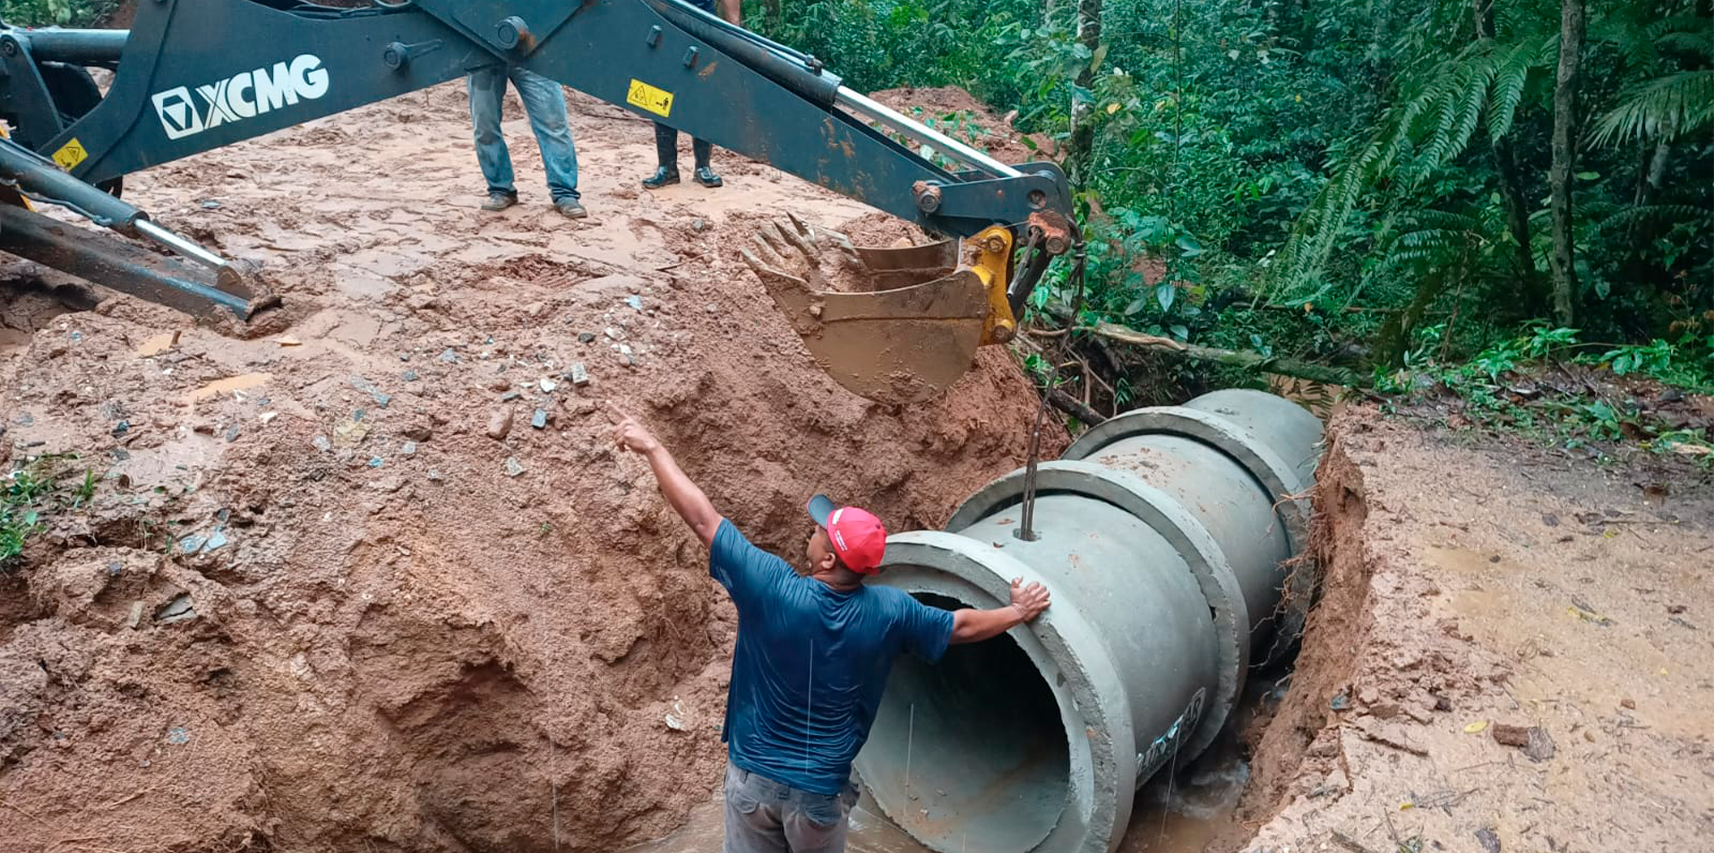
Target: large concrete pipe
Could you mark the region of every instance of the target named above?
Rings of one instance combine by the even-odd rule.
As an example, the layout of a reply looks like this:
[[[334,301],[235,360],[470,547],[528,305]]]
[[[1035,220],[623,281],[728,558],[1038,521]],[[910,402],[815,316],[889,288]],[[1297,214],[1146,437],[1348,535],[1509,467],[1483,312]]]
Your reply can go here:
[[[1256,391],[1226,390],[1203,395],[1182,406],[1141,409],[1102,423],[1075,442],[1060,461],[1038,465],[1032,539],[1018,537],[1028,473],[1022,468],[987,485],[957,509],[944,532],[916,531],[891,536],[879,581],[944,608],[1003,606],[1013,577],[1048,585],[1054,603],[1040,619],[993,642],[955,647],[935,666],[907,656],[896,664],[868,743],[855,762],[859,777],[886,814],[922,843],[942,853],[1109,853],[1121,840],[1136,789],[1160,769],[1192,760],[1210,744],[1225,723],[1252,665],[1288,646],[1300,626],[1308,590],[1282,595],[1289,572],[1284,563],[1304,546],[1308,492],[1322,428],[1317,418],[1284,398]]]

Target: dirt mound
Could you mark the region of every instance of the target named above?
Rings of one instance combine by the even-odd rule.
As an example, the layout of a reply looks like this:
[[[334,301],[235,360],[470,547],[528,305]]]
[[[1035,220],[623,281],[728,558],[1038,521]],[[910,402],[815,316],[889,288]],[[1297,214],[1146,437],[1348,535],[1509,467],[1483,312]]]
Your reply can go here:
[[[720,152],[727,189],[635,190],[653,159],[649,124],[587,98],[572,98],[587,221],[570,224],[548,208],[537,155],[514,98],[506,122],[524,205],[484,216],[462,88],[454,83],[128,178],[126,194],[167,224],[206,236],[230,254],[265,259],[289,306],[286,332],[249,341],[220,336],[168,310],[124,298],[53,317],[32,308],[30,331],[0,340],[0,409],[13,457],[71,451],[100,478],[90,510],[58,521],[0,581],[0,831],[5,850],[603,851],[668,830],[719,783],[723,751],[718,739],[735,617],[694,540],[660,499],[641,459],[616,455],[597,401],[611,398],[654,427],[719,507],[762,545],[796,559],[810,530],[801,506],[818,489],[874,508],[896,529],[937,526],[959,498],[1022,462],[1036,398],[1005,352],[983,351],[977,367],[943,399],[895,411],[852,397],[819,372],[737,255],[759,210],[786,210],[839,227],[867,208]]]
[[[1052,140],[1040,134],[1022,134],[1011,126],[1015,112],[1002,116],[960,87],[940,87],[888,89],[871,95],[873,99],[915,120],[929,125],[940,132],[984,151],[1006,164],[1057,159],[1057,147]]]

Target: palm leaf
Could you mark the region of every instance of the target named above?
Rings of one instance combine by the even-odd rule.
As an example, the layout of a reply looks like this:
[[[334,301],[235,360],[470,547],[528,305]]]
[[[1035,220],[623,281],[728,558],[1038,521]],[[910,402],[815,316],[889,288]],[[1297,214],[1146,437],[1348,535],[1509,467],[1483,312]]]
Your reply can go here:
[[[1714,123],[1714,70],[1694,70],[1667,74],[1621,93],[1618,105],[1601,117],[1594,127],[1591,141],[1596,145],[1620,145],[1646,138],[1659,138],[1669,141],[1697,131]]]

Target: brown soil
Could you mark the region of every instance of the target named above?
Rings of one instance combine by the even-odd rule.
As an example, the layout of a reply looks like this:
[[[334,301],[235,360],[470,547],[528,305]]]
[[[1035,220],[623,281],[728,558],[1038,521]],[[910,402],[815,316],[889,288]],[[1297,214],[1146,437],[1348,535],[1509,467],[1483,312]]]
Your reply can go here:
[[[873,99],[919,122],[934,121],[936,130],[985,151],[996,159],[1008,164],[1057,159],[1057,149],[1051,140],[1040,134],[1026,135],[1037,147],[1033,150],[1022,141],[1023,136],[1010,125],[1015,113],[1002,116],[959,87],[906,87],[873,93]],[[963,129],[959,129],[958,119],[965,118]]]
[[[14,851],[603,851],[668,830],[717,786],[723,754],[718,738],[735,616],[694,541],[659,497],[641,459],[616,454],[597,401],[614,399],[655,429],[720,508],[763,545],[795,559],[810,528],[800,507],[815,490],[874,507],[895,529],[936,526],[962,496],[1021,463],[1036,397],[1004,352],[992,351],[943,399],[894,411],[850,396],[819,372],[736,253],[764,212],[790,211],[838,227],[868,210],[761,165],[717,152],[727,188],[637,189],[653,162],[649,124],[579,95],[571,99],[588,220],[572,224],[548,209],[537,153],[514,98],[506,122],[524,205],[485,216],[461,84],[451,84],[128,177],[126,195],[164,221],[237,256],[264,259],[288,304],[281,332],[242,341],[163,308],[112,294],[95,311],[7,310],[31,318],[0,340],[0,425],[11,457],[73,451],[101,478],[91,511],[59,521],[0,584],[0,849]],[[0,303],[11,305],[30,271],[14,266]],[[487,433],[510,410],[511,426],[500,441]],[[580,388],[568,378],[577,363],[593,378]]]
[[[1252,784],[1225,850],[1541,850],[1545,851],[1684,850],[1714,835],[1714,729],[1714,665],[1706,638],[1714,626],[1714,482],[1683,458],[1602,466],[1513,440],[1380,417],[1371,406],[1356,406],[1334,417],[1317,484],[1317,554],[1326,573],[1289,691],[1270,725],[1259,731]]]

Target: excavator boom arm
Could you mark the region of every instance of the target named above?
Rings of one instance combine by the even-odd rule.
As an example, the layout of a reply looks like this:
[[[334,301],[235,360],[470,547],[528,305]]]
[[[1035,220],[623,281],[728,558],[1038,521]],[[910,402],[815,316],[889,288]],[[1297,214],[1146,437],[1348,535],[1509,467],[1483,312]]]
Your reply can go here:
[[[107,285],[203,314],[224,309],[244,319],[278,301],[252,271],[161,227],[114,193],[124,175],[502,65],[519,66],[889,213],[946,238],[976,238],[965,267],[955,244],[854,253],[879,286],[875,291],[833,294],[791,271],[815,264],[744,255],[819,363],[850,390],[880,401],[911,402],[940,392],[968,367],[976,346],[1010,340],[1017,314],[1049,262],[1076,244],[1068,181],[1052,162],[1007,165],[842,86],[818,61],[676,0],[401,0],[348,10],[289,0],[158,0],[138,4],[131,31],[17,29],[0,23],[0,114],[14,129],[13,140],[0,139],[0,247]],[[99,252],[22,204],[23,197],[64,205],[109,228],[162,245],[191,262],[162,267],[126,245]],[[779,248],[808,247],[831,232],[778,230]],[[85,69],[93,65],[116,70],[108,92],[100,93]],[[352,170],[365,168],[361,138],[350,152]]]
[[[69,126],[56,126],[53,111],[37,109],[22,117],[19,140],[92,184],[444,82],[479,68],[507,61],[943,234],[968,238],[995,224],[1021,228],[1033,212],[1069,214],[1070,200],[1063,175],[1051,163],[1009,167],[850,91],[815,61],[674,0],[591,0],[580,5],[544,0],[418,0],[397,6],[346,10],[273,0],[167,0],[140,4],[129,37],[121,41],[110,32],[10,30],[2,34],[10,67],[26,61],[111,62],[120,68],[105,99]],[[968,168],[950,172],[870,125],[871,121],[890,124],[901,137],[931,145]],[[361,147],[352,152],[352,169],[362,169]]]

